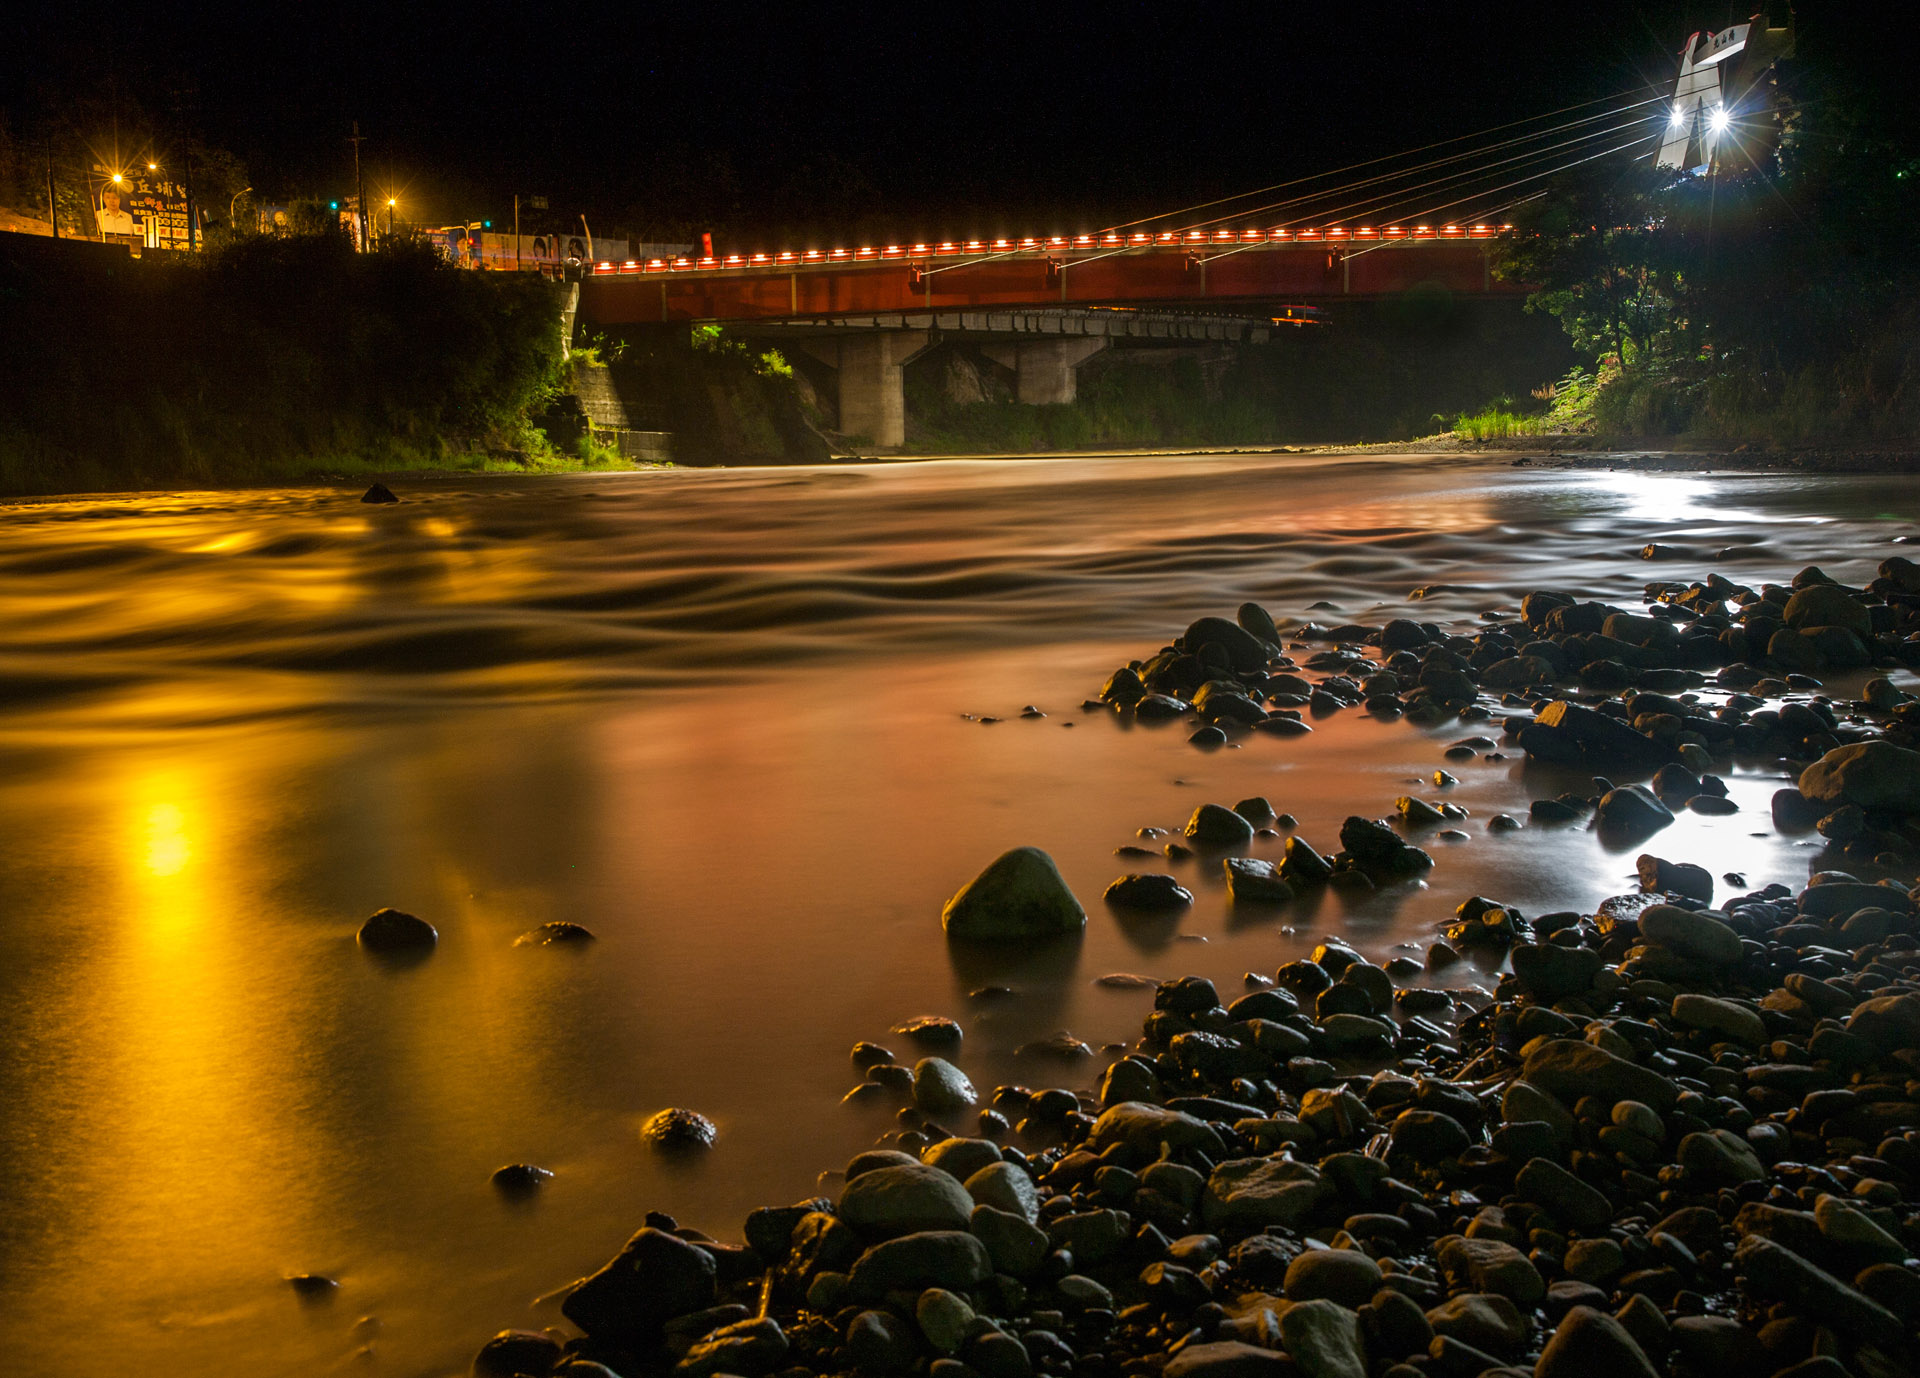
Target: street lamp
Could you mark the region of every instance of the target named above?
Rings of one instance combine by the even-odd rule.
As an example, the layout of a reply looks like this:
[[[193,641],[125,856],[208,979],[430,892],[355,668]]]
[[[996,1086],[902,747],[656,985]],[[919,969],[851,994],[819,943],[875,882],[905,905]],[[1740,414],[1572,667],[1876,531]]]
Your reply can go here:
[[[241,189],[230,198],[229,229],[233,228],[237,219],[237,202],[240,197],[248,194],[251,190],[250,186]]]
[[[397,199],[389,196],[387,203],[389,214],[389,224],[388,231],[390,239],[394,233],[394,227],[395,211],[397,203]]]

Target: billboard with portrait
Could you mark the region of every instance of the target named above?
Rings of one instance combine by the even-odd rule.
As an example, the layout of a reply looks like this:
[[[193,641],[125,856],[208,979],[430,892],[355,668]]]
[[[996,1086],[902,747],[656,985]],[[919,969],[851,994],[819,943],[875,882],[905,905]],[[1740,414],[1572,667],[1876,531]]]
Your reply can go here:
[[[96,164],[92,181],[92,208],[98,231],[103,240],[145,249],[186,250],[190,247],[188,228],[188,206],[184,188],[157,170],[143,169],[117,174]]]

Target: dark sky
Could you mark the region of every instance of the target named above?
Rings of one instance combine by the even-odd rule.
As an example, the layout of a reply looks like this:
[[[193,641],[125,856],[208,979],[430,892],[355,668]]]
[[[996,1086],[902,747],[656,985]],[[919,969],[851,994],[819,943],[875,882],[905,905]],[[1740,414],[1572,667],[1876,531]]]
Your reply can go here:
[[[0,64],[0,98],[17,130],[29,129],[58,90],[122,91],[154,110],[183,88],[194,90],[202,138],[240,154],[264,196],[335,195],[350,189],[349,121],[361,121],[370,192],[396,191],[421,221],[505,215],[513,193],[548,196],[556,215],[584,210],[639,235],[691,222],[723,226],[737,248],[846,229],[913,236],[1077,231],[1472,131],[1670,77],[1687,34],[1745,17],[1752,5],[1670,3],[1323,5],[1119,0],[1097,5],[622,6],[482,3],[237,5],[44,6],[13,20]],[[1797,8],[1803,48],[1843,53],[1873,82],[1904,69],[1911,31],[1895,7],[1804,3]]]

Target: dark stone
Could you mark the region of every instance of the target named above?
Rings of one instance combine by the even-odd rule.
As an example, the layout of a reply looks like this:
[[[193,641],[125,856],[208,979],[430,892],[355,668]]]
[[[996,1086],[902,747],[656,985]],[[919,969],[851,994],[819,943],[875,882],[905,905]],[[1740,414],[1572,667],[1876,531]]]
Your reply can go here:
[[[1590,948],[1562,946],[1556,943],[1518,945],[1513,948],[1511,957],[1515,978],[1527,993],[1542,1001],[1551,1002],[1587,991],[1605,963],[1600,953]]]
[[[410,914],[390,908],[382,908],[366,920],[358,931],[357,940],[365,950],[383,955],[392,954],[424,953],[432,950],[437,942],[437,932],[431,924]]]
[[[1183,908],[1191,904],[1193,897],[1170,873],[1130,873],[1113,881],[1102,896],[1109,905],[1119,908],[1160,911]]]
[[[711,1147],[717,1136],[717,1130],[712,1121],[697,1112],[682,1108],[670,1108],[655,1113],[642,1126],[641,1137],[648,1145],[661,1152],[686,1152],[702,1150]]]
[[[673,1317],[713,1305],[717,1296],[717,1264],[707,1251],[664,1231],[650,1227],[638,1231],[616,1257],[579,1284],[561,1304],[562,1313],[591,1337],[643,1350],[657,1341],[662,1324]]]
[[[360,501],[365,504],[390,504],[397,503],[401,500],[388,488],[383,484],[376,482],[369,487],[361,497]]]
[[[561,1346],[543,1331],[503,1330],[487,1341],[474,1358],[470,1371],[473,1378],[545,1378],[562,1355]]]

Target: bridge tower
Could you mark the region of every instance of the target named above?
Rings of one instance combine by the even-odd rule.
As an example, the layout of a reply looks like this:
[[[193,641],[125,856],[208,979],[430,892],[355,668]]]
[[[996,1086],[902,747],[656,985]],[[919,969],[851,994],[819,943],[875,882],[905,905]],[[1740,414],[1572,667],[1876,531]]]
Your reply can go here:
[[[1736,170],[1757,165],[1776,148],[1785,112],[1773,82],[1773,64],[1793,53],[1794,35],[1791,13],[1786,27],[1770,27],[1766,14],[1756,14],[1747,21],[1712,34],[1696,32],[1683,48],[1665,135],[1655,156],[1655,167],[1699,173]]]

